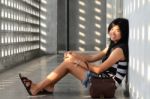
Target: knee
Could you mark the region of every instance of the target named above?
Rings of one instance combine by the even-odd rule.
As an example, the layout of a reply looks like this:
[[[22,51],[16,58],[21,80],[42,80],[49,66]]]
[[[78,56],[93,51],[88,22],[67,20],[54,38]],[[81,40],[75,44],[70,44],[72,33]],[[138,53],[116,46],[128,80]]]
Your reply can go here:
[[[67,65],[67,64],[71,64],[71,60],[69,59],[64,59],[63,63]]]
[[[63,61],[63,63],[65,66],[65,67],[69,68],[73,65],[74,65],[72,60],[68,59],[67,59]]]

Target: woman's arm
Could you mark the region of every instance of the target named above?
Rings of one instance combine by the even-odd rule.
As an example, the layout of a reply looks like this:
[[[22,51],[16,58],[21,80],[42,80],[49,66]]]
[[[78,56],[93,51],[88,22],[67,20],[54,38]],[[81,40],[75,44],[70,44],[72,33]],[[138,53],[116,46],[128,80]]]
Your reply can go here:
[[[109,48],[105,48],[105,49],[98,53],[90,55],[88,55],[86,54],[73,52],[70,54],[78,59],[82,60],[83,61],[90,62],[94,62],[100,60],[106,53],[108,49]]]
[[[98,66],[97,66],[93,64],[88,64],[88,69],[93,72],[98,74],[108,69],[109,68],[118,61],[120,60],[124,60],[125,58],[124,53],[123,55],[123,50],[121,48],[117,48],[115,49],[114,49],[108,58],[108,59]]]

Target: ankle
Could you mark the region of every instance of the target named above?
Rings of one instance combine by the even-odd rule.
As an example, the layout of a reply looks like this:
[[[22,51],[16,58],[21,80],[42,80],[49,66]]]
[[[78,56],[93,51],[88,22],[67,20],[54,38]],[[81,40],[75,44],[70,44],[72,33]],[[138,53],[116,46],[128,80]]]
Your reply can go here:
[[[46,87],[45,89],[50,92],[53,92],[54,91],[54,87]]]
[[[34,85],[31,89],[32,94],[35,95],[40,91],[39,87],[36,85]]]

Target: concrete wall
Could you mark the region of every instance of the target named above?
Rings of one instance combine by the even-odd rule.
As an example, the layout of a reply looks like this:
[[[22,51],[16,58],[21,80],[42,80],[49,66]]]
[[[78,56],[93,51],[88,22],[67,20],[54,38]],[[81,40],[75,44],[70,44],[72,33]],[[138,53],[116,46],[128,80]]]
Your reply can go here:
[[[106,34],[105,36],[106,30],[106,1],[104,0],[71,0],[68,2],[69,4],[68,15],[69,15],[67,20],[67,1],[68,0],[62,0],[58,1],[58,50],[61,51],[66,50],[67,45],[67,36],[69,36],[69,48],[70,50],[89,51],[95,51],[100,50],[104,48],[106,44]],[[67,35],[67,29],[68,27],[69,29],[69,35]],[[67,22],[69,23],[67,28]]]
[[[58,36],[57,40],[58,44],[57,42],[58,51],[61,52],[59,51],[63,51],[67,50],[67,0],[58,0],[57,15],[58,15],[57,18],[57,23],[58,21],[57,28],[57,35],[58,33],[57,38]]]
[[[130,26],[129,49],[130,55],[129,74],[129,88],[132,99],[150,99],[150,60],[150,17],[150,0],[124,0],[124,10],[123,8],[124,13],[124,17],[128,18],[129,20]]]
[[[39,41],[40,43],[39,35],[40,37],[39,28],[40,28],[39,23],[39,10],[40,12],[39,5],[39,1],[19,0],[1,0],[0,3],[0,72],[9,68],[11,68],[17,65],[28,61],[36,57],[40,56],[40,51],[39,46],[40,48]]]
[[[46,0],[47,4],[41,4],[41,6],[44,6],[47,10],[47,12],[42,12],[41,10],[41,13],[45,14],[46,18],[46,20],[41,20],[41,22],[46,23],[46,27],[41,27],[41,31],[44,31],[44,33],[41,32],[41,49],[47,53],[55,53],[58,51],[63,51],[67,49],[67,36],[69,36],[69,49],[71,50],[90,51],[95,51],[100,50],[104,48],[106,44],[106,34],[105,36],[106,30],[106,1],[104,0],[71,0],[68,2],[69,4],[69,12],[68,21],[67,19],[67,0],[59,0],[61,1],[53,0]],[[69,31],[69,35],[67,35],[67,20],[69,23],[69,27],[68,25]],[[86,12],[86,14],[82,13],[81,10]],[[82,27],[86,27],[86,29],[82,29]]]
[[[106,43],[105,44],[106,37],[105,32],[106,34],[106,1],[104,0],[72,0],[68,3],[70,4],[69,11],[69,26],[70,24],[69,31],[69,42],[70,42],[69,46],[71,50],[88,51],[97,51],[102,49],[105,47]]]
[[[42,19],[41,17],[41,38],[40,36],[41,40],[41,50],[47,53],[56,53],[57,51],[57,0],[42,0],[46,2],[47,3],[41,3],[41,15],[45,16],[46,17]],[[43,7],[43,11],[42,9]]]

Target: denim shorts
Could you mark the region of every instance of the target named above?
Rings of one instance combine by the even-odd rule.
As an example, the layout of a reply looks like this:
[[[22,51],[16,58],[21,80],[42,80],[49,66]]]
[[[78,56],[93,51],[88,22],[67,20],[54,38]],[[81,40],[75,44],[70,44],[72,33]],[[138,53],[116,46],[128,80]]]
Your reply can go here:
[[[90,77],[90,72],[88,71],[86,71],[84,75],[85,79],[80,82],[87,88],[89,87],[90,81],[91,75]]]
[[[86,71],[85,74],[85,79],[80,82],[87,88],[89,88],[90,84],[90,81],[91,77],[95,76],[96,77],[101,77],[99,75],[89,72],[91,71]],[[118,82],[114,79],[116,87],[119,87],[120,86]]]

